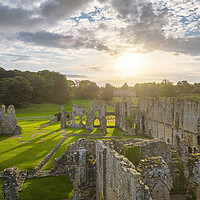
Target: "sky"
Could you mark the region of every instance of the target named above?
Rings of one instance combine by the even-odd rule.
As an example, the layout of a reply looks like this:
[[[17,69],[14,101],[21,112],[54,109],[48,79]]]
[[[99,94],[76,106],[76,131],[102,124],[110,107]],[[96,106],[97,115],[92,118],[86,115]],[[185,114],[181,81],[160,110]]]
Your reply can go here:
[[[116,86],[121,86],[126,82],[130,85],[143,82],[159,82],[165,78],[175,83],[180,80],[186,80],[191,83],[200,82],[200,0],[33,0],[0,0],[0,66],[7,70],[12,69],[35,71],[40,71],[46,69],[62,73],[72,80],[81,79],[94,81],[99,85],[105,85],[105,83],[110,83]]]

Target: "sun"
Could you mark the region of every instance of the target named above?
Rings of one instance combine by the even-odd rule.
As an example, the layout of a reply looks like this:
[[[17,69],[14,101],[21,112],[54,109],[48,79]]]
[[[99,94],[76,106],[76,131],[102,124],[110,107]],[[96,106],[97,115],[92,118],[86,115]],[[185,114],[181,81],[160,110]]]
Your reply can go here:
[[[128,53],[121,56],[116,59],[116,69],[119,70],[119,74],[120,73],[127,76],[136,74],[140,73],[140,71],[144,66],[145,65],[144,60],[144,56],[142,54]]]

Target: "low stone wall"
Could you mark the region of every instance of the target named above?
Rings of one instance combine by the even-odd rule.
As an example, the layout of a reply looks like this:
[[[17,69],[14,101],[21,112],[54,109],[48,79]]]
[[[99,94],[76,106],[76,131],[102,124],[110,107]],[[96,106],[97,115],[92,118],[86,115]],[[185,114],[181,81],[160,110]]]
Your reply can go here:
[[[56,116],[54,116],[48,123],[39,128],[39,130],[40,130],[58,121],[58,117]]]
[[[38,171],[42,169],[43,166],[44,168],[44,166],[51,158],[55,153],[61,146],[68,138],[70,136],[67,135],[65,136],[64,136],[62,140],[51,150],[53,151],[49,151],[51,152],[40,162],[38,166],[36,166],[34,170],[37,172]]]
[[[96,166],[97,164],[97,171],[96,192],[97,200],[120,200],[124,199],[143,200],[151,200],[151,199],[148,187],[144,185],[141,181],[141,175],[135,170],[135,166],[126,158],[116,153],[112,148],[112,143],[110,144],[111,148],[108,144],[104,144],[103,141],[97,141],[96,147],[97,161]]]

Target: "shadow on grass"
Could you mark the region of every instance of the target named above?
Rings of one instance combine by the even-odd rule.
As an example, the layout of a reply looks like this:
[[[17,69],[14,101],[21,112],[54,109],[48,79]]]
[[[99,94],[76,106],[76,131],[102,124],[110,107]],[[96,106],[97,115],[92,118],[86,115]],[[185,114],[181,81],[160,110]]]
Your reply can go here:
[[[0,163],[0,170],[2,170],[5,168],[15,166],[20,168],[21,169],[33,170],[45,157],[55,146],[62,138],[62,136],[56,135],[46,140],[43,141],[40,139],[44,139],[53,133],[51,131],[50,133],[40,136],[34,139],[29,143],[24,143],[17,146],[1,153],[1,155],[8,153],[12,155],[12,151],[16,151],[17,148],[19,150],[15,153],[16,154],[8,159],[7,159]]]
[[[55,200],[68,199],[73,197],[74,190],[73,189],[73,185],[68,176],[59,176],[57,177],[49,177],[33,179],[27,179],[20,194],[20,200]]]

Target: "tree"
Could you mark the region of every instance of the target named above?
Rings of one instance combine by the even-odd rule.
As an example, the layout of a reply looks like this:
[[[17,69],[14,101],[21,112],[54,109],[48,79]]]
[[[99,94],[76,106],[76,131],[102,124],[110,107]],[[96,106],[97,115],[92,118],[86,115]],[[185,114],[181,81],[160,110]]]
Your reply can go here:
[[[66,101],[70,100],[70,87],[68,81],[65,76],[57,72],[52,72],[48,70],[45,70],[38,72],[39,75],[45,77],[47,81],[47,87],[45,95],[45,100],[49,102],[63,104],[61,103],[66,103]]]
[[[183,94],[187,93],[191,93],[194,88],[194,86],[190,84],[185,80],[181,81],[180,80],[177,84],[178,88],[180,93],[185,93]]]
[[[173,82],[168,81],[170,80],[164,79],[159,85],[159,93],[160,95],[158,96],[168,97],[172,97],[177,96],[176,86],[173,85]]]
[[[88,80],[83,80],[79,82],[76,81],[76,86],[77,84],[75,91],[75,97],[79,99],[93,99],[97,98],[99,88],[96,83],[92,82]]]
[[[102,90],[100,94],[100,99],[107,101],[112,100],[114,95],[114,88],[111,84],[107,83],[105,86],[105,88],[102,88]]]
[[[17,76],[13,78],[6,78],[2,79],[0,83],[2,87],[1,86],[2,98],[3,103],[7,106],[12,104],[13,105],[16,107],[26,107],[31,97],[32,92],[32,88],[30,82],[23,77],[19,76]]]

